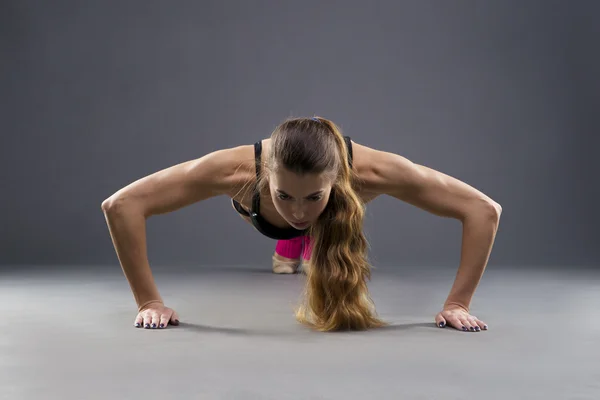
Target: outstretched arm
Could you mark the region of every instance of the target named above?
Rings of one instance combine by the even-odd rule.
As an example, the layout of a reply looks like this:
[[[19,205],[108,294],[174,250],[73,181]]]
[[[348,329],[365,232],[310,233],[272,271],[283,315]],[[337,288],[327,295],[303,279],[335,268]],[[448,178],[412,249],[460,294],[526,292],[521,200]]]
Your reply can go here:
[[[234,182],[234,168],[237,157],[235,148],[213,152],[198,159],[176,165],[142,178],[124,187],[102,202],[102,208],[119,261],[133,293],[139,311],[151,303],[163,303],[154,281],[147,257],[146,238],[146,220],[151,216],[171,212],[196,202],[226,193]]]
[[[468,313],[472,298],[486,267],[494,242],[502,210],[499,204],[473,187],[455,178],[422,165],[418,165],[403,157],[393,153],[379,152],[372,175],[372,179],[380,192],[394,197],[439,216],[453,218],[461,221],[463,227],[461,257],[456,279],[444,304],[444,308],[460,307]]]

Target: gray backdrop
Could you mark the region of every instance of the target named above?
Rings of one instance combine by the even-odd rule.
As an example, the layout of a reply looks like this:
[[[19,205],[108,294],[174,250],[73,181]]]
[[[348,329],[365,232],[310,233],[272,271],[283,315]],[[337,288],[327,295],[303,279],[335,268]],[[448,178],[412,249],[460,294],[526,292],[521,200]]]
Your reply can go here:
[[[109,195],[138,178],[218,149],[252,142],[269,136],[273,128],[288,116],[320,115],[335,121],[354,141],[398,154],[461,179],[496,199],[505,210],[489,265],[596,266],[598,261],[596,152],[599,101],[599,2],[590,1],[290,1],[121,1],[4,1],[0,2],[1,197],[0,263],[6,266],[89,264],[114,268],[117,261],[100,206]],[[220,196],[164,216],[152,217],[148,223],[149,257],[152,265],[257,264],[269,269],[275,242],[260,235],[235,214],[227,198]],[[388,197],[370,203],[366,225],[374,265],[459,265],[461,227],[458,221],[440,218]]]

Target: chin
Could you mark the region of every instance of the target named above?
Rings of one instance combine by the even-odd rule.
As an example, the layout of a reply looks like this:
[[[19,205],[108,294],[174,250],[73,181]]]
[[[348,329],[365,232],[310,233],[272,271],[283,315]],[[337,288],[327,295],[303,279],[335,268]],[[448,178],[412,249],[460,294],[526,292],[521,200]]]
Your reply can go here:
[[[308,222],[304,224],[300,225],[292,222],[287,221],[295,228],[298,229],[305,229],[309,227],[312,223],[313,222]]]

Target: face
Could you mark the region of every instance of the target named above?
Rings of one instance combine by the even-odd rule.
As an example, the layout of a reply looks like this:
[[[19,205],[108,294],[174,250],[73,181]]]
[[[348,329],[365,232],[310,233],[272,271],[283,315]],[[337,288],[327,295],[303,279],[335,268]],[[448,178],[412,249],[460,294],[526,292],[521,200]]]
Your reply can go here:
[[[305,229],[315,222],[326,206],[332,189],[332,182],[323,174],[314,174],[301,176],[281,168],[275,173],[270,173],[269,178],[270,192],[276,209],[285,220],[296,229]]]

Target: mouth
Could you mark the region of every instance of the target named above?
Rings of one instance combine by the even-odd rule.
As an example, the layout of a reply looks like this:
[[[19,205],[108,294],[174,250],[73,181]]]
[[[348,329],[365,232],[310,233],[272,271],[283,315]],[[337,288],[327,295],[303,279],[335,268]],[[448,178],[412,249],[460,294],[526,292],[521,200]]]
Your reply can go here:
[[[309,223],[308,221],[305,221],[301,222],[294,222],[291,224],[297,227],[301,228],[305,227],[309,225]]]

